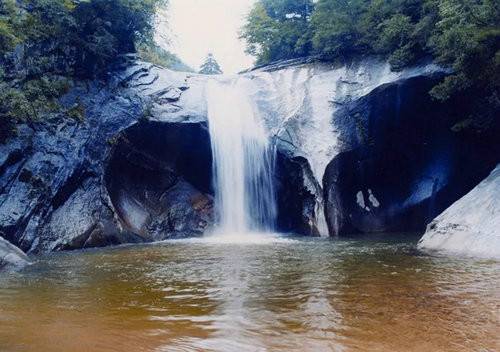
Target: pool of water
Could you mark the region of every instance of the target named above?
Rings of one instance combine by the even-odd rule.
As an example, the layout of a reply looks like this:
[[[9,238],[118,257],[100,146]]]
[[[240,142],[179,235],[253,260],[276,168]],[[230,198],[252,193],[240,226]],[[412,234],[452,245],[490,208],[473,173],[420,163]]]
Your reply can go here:
[[[0,278],[0,351],[86,352],[115,351],[359,351],[500,351],[500,261],[425,255],[415,250],[416,238],[389,240],[386,236],[363,240],[333,240],[315,239],[264,241],[255,244],[205,241],[174,241],[156,244],[52,254],[37,258],[36,263],[16,273],[2,274]]]

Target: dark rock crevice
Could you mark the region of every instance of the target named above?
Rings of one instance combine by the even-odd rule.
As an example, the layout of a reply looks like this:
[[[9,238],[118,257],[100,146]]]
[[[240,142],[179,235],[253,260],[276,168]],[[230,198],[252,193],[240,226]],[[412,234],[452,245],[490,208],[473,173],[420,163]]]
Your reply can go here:
[[[16,149],[12,151],[12,152],[8,154],[7,159],[6,157],[4,161],[0,166],[0,177],[2,177],[8,168],[13,166],[18,163],[21,162],[26,154],[26,151],[24,151],[20,149]]]
[[[56,210],[64,204],[88,178],[97,177],[97,174],[89,169],[88,167],[84,166],[78,168],[71,174],[62,187],[60,187],[56,193],[52,198],[51,203],[51,207],[53,211]]]
[[[317,224],[318,210],[323,211],[317,207],[318,197],[321,197],[321,188],[314,178],[308,162],[304,157],[291,157],[284,153],[278,151],[276,163],[276,172],[277,208],[278,212],[277,223],[277,230],[280,232],[309,236],[320,236]]]
[[[105,184],[113,207],[123,228],[139,236],[145,241],[202,235],[213,223],[213,200],[211,186],[211,173],[212,165],[210,143],[206,123],[164,123],[148,121],[142,121],[124,131],[116,140],[106,167]]]
[[[22,149],[15,149],[9,153],[0,167],[0,194],[4,193],[15,181],[19,176],[23,169],[24,164],[27,162],[27,158],[30,154],[32,150],[32,146],[27,146]]]

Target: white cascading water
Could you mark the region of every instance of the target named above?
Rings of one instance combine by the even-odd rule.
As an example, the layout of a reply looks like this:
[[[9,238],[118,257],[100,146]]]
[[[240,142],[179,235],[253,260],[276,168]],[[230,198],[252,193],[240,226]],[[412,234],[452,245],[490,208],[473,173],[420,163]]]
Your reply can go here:
[[[215,200],[215,206],[217,210],[218,224],[215,236],[231,236],[236,239],[255,233],[270,232],[274,228],[276,213],[275,191],[273,185],[274,157],[267,133],[258,114],[251,104],[246,86],[246,79],[242,78],[227,79],[219,78],[213,78],[207,84],[207,104],[209,128],[213,159],[213,169]]]

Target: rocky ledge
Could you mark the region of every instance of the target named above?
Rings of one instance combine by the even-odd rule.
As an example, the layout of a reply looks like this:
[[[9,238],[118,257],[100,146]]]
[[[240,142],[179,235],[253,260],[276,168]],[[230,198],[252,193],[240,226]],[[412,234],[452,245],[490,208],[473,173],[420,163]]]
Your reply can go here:
[[[447,209],[429,224],[426,232],[418,244],[419,249],[443,251],[456,254],[500,258],[500,164],[490,175],[470,192]]]
[[[388,63],[369,58],[340,65],[312,59],[294,60],[267,66],[245,73],[241,79],[249,79],[249,91],[274,138],[279,151],[289,159],[277,163],[282,169],[279,179],[285,192],[278,197],[282,212],[295,214],[294,219],[299,222],[280,222],[285,230],[291,229],[303,234],[318,234],[334,236],[354,236],[365,233],[384,232],[424,232],[426,225],[436,216],[484,179],[500,160],[500,145],[497,140],[500,133],[500,122],[493,126],[488,133],[479,136],[472,132],[462,131],[454,124],[464,119],[463,112],[469,101],[466,96],[443,102],[433,100],[428,92],[449,72],[431,63],[425,63],[397,72],[391,71]],[[289,187],[293,183],[301,186]]]

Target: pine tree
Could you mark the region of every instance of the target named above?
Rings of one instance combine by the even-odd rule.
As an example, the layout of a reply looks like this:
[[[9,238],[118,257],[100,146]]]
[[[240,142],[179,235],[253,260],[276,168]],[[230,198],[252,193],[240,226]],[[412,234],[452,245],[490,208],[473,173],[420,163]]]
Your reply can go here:
[[[213,54],[209,53],[206,58],[204,63],[200,66],[200,70],[199,73],[202,74],[212,75],[221,74],[223,73],[219,65],[213,56]]]

